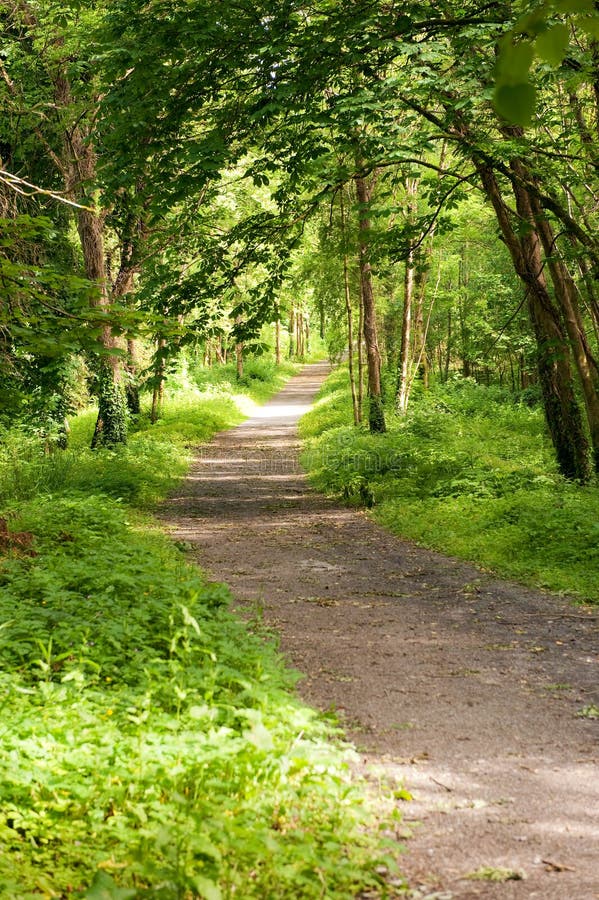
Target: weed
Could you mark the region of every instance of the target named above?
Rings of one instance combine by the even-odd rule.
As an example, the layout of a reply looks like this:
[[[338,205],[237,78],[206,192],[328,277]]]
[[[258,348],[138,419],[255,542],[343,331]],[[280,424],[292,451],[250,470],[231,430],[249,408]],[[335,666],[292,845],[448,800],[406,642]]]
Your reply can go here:
[[[488,881],[498,883],[504,883],[508,881],[517,881],[524,880],[525,876],[522,872],[501,867],[482,866],[477,870],[463,877],[467,879],[472,880]]]
[[[594,704],[588,704],[580,709],[577,713],[578,716],[583,718],[590,719],[599,719],[599,707]]]

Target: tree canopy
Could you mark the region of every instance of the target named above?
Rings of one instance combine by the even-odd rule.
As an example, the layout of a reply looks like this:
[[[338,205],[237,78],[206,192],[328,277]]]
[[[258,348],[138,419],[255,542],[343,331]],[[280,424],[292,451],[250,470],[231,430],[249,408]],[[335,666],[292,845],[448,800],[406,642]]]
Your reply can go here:
[[[597,220],[598,14],[591,0],[508,3],[315,3],[177,2],[56,3],[4,3],[0,98],[5,113],[1,149],[6,271],[4,364],[18,379],[16,359],[45,355],[44,339],[53,357],[85,354],[99,402],[98,442],[124,441],[126,406],[136,379],[134,337],[157,342],[151,384],[163,381],[165,360],[187,345],[226,335],[239,345],[259,346],[262,325],[280,319],[294,294],[315,295],[301,257],[321,255],[331,283],[318,299],[320,320],[340,323],[339,308],[358,316],[359,344],[364,340],[371,428],[385,429],[380,406],[382,364],[397,368],[398,409],[405,407],[414,378],[440,354],[445,375],[460,356],[463,370],[499,375],[497,350],[539,384],[559,466],[568,477],[588,478],[587,442],[599,461],[599,376],[594,345],[599,325]],[[484,229],[500,263],[474,295],[467,250],[460,254],[456,285],[445,287],[453,237],[465,233],[464,214],[474,203],[487,210]],[[460,320],[459,352],[451,318]],[[488,332],[491,307],[497,322]]]

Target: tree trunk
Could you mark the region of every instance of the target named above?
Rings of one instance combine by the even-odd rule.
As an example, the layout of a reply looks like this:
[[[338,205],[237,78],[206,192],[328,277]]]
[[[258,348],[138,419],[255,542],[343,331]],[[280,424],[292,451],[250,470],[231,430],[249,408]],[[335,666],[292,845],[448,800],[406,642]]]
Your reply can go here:
[[[404,283],[404,293],[398,374],[396,397],[396,408],[399,413],[406,414],[412,378],[412,324],[417,258],[418,254],[411,245],[405,262]],[[416,203],[418,184],[418,180],[408,178],[405,185],[407,199],[406,222],[413,225],[416,214]]]
[[[537,364],[547,422],[555,450],[559,469],[565,477],[585,481],[589,478],[588,446],[577,401],[574,393],[568,344],[562,329],[559,312],[555,307],[548,292],[544,272],[540,241],[530,209],[530,198],[525,190],[514,188],[519,217],[528,225],[521,235],[517,235],[511,223],[509,210],[503,199],[492,168],[477,162],[477,168],[485,190],[494,208],[502,234],[512,258],[516,272],[526,286],[528,306],[537,344]]]
[[[98,387],[98,416],[91,445],[93,449],[99,446],[111,446],[126,442],[127,432],[127,407],[122,375],[122,369],[120,357],[112,352],[117,348],[118,344],[112,333],[110,326],[104,326],[101,333],[101,341],[104,352],[99,360],[97,381]],[[86,210],[78,210],[78,227],[87,277],[97,285],[98,291],[97,306],[106,310],[109,306],[106,284],[102,218]]]
[[[583,257],[578,260],[578,266],[582,280],[585,286],[587,296],[585,304],[592,322],[594,332],[597,345],[599,346],[599,301],[592,273],[587,262]]]
[[[396,399],[396,408],[399,413],[405,414],[408,404],[411,361],[412,313],[414,294],[414,263],[413,252],[411,249],[405,264],[404,283],[404,295],[398,374],[398,379]]]
[[[296,346],[296,357],[302,360],[305,354],[304,339],[305,332],[304,329],[304,317],[302,309],[298,309],[295,316],[296,332],[296,336],[295,340]]]
[[[358,382],[357,389],[358,395],[357,399],[358,403],[358,419],[361,424],[363,417],[364,385],[364,348],[363,341],[364,319],[364,308],[361,285],[360,283],[359,298],[359,309],[358,332],[357,346],[358,352]]]
[[[156,359],[155,373],[152,404],[150,420],[152,424],[155,424],[160,416],[163,403],[166,360],[165,350],[166,346],[166,342],[164,338],[159,338],[157,342]]]
[[[416,370],[415,374],[421,378],[424,389],[428,391],[430,384],[430,363],[427,351],[427,341],[431,318],[441,278],[441,261],[439,265],[435,289],[430,301],[426,323],[424,319],[424,307],[430,262],[432,254],[432,242],[433,234],[431,233],[429,244],[426,255],[428,264],[420,270],[420,275],[416,280],[416,315],[415,326],[414,355]]]
[[[360,421],[360,414],[355,380],[354,365],[353,311],[352,309],[347,246],[347,239],[345,210],[343,196],[343,191],[341,191],[340,196],[341,228],[342,232],[343,252],[343,262],[344,292],[347,326],[348,360],[348,367],[352,401],[354,424],[358,425]]]
[[[370,432],[379,433],[386,431],[381,382],[381,360],[378,342],[375,299],[372,282],[372,272],[369,256],[368,240],[371,226],[368,211],[371,198],[371,191],[364,178],[358,175],[355,180],[359,210],[359,258],[361,289],[364,310],[363,317],[363,328],[366,347],[368,374],[369,422]]]
[[[557,300],[562,310],[564,323],[581,385],[589,427],[595,470],[599,472],[599,370],[590,346],[579,307],[575,284],[563,260],[559,258],[553,229],[536,198],[530,197],[530,205],[547,260]]]
[[[275,324],[275,362],[277,366],[281,366],[281,324],[279,311],[277,306],[277,316]]]
[[[120,357],[113,352],[119,345],[108,325],[102,329],[100,339],[103,350],[99,364],[98,379],[98,416],[92,441],[92,448],[102,445],[110,446],[127,441],[127,408],[122,377],[122,366]],[[77,225],[87,278],[97,285],[98,293],[93,303],[98,307],[107,311],[110,305],[109,292],[107,282],[104,236],[105,214],[80,207],[77,211]],[[88,135],[84,135],[81,125],[77,123],[63,135],[63,163],[59,163],[65,182],[66,193],[72,199],[81,201],[84,192],[92,187],[96,179],[96,159],[93,145]],[[59,110],[66,110],[73,104],[69,80],[60,69],[54,83],[56,103]]]
[[[131,338],[127,340],[127,361],[125,366],[126,378],[125,384],[126,398],[128,410],[131,415],[139,415],[141,411],[139,390],[137,378],[137,342]]]
[[[348,368],[351,392],[354,423],[357,427],[361,420],[361,414],[356,387],[354,364],[354,340],[353,317],[349,271],[347,224],[343,192],[343,188],[340,193],[340,212],[343,252],[343,263],[344,295],[346,312],[348,353]]]
[[[426,294],[426,287],[428,280],[428,272],[426,268],[417,269],[414,292],[415,296],[413,340],[413,356],[416,368],[416,375],[420,375],[424,387],[428,390],[429,384],[428,358],[426,352],[426,331],[424,319],[424,305]]]
[[[451,308],[449,308],[447,318],[447,342],[443,375],[443,380],[446,384],[449,378],[449,371],[451,359],[452,329],[452,317]]]
[[[289,318],[289,349],[288,354],[289,358],[293,358],[296,353],[295,344],[295,312],[293,304],[290,309]]]

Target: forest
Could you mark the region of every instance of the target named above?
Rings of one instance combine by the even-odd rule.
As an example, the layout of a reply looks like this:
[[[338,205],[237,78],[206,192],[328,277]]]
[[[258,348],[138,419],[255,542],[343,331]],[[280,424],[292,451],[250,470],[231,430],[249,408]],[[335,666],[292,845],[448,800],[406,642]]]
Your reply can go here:
[[[397,535],[587,604],[599,604],[599,11],[595,0],[399,2],[395,0],[277,0],[1,0],[0,69],[0,687],[2,710],[0,894],[7,898],[330,898],[406,896],[396,860],[397,796],[388,791],[372,808],[363,785],[352,780],[336,725],[300,702],[274,643],[259,620],[243,623],[229,610],[230,592],[187,563],[185,547],[166,538],[154,515],[188,469],[196,447],[249,414],[311,360],[328,358],[333,368],[318,402],[300,424],[304,466],[318,489],[362,508]]]

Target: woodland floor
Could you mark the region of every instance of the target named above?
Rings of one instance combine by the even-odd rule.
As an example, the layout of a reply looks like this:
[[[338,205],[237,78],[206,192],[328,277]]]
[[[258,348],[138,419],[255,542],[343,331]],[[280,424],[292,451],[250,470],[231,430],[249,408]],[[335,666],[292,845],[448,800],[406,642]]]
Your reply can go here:
[[[401,803],[405,825],[413,830],[400,863],[416,897],[589,900],[599,897],[599,720],[579,718],[576,711],[599,700],[599,611],[574,606],[565,599],[500,580],[474,567],[396,538],[373,523],[367,514],[313,492],[299,466],[296,421],[306,412],[329,367],[322,363],[308,366],[254,417],[203,447],[190,473],[162,514],[177,538],[191,543],[193,557],[213,578],[226,581],[240,602],[262,608],[266,623],[280,632],[282,652],[305,676],[300,683],[301,696],[317,707],[336,710],[360,754],[360,766],[368,777],[402,781],[415,799]],[[464,878],[485,866],[520,871],[526,878],[498,883]]]

